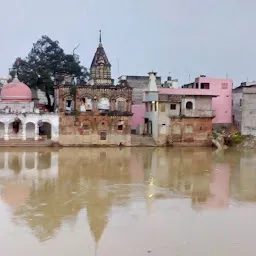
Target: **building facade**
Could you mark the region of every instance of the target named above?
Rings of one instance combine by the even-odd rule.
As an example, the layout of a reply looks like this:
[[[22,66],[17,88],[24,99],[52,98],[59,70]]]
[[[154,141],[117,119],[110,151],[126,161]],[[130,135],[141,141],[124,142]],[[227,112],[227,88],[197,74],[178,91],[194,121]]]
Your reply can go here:
[[[255,104],[256,100],[256,82],[249,82],[251,83],[245,82],[247,83],[243,83],[238,87],[234,89],[233,90],[233,121],[240,131],[242,135],[251,135],[256,136],[256,108]]]
[[[145,133],[152,136],[158,145],[178,145],[209,146],[211,145],[212,125],[212,120],[215,116],[215,112],[212,108],[212,98],[218,96],[201,90],[181,89],[174,89],[164,88],[158,89],[155,83],[155,73],[149,73],[150,79],[149,85],[147,90],[145,93],[146,115],[145,120]]]
[[[43,141],[48,141],[50,146],[52,143],[50,142],[58,142],[59,126],[59,119],[57,113],[45,113],[36,108],[32,99],[32,93],[29,87],[25,84],[19,81],[17,75],[13,81],[4,85],[1,91],[0,100],[0,140],[5,141],[4,145],[14,145],[20,141],[38,141],[38,145]]]
[[[211,94],[218,95],[218,97],[213,98],[212,101],[212,107],[214,111],[215,109],[216,115],[212,120],[214,128],[215,127],[224,126],[230,126],[232,123],[232,85],[233,87],[232,79],[224,79],[212,78],[204,76],[201,76],[197,78],[196,77],[195,82],[188,84],[183,85],[182,88],[187,88],[199,90],[207,92],[206,93],[206,94],[210,92]]]
[[[76,84],[72,84],[72,80],[67,76],[59,76],[56,81],[55,92],[55,101],[58,108],[60,127],[60,132],[59,143],[66,146],[91,145],[117,145],[121,144],[127,146],[131,145],[131,124],[132,112],[131,108],[132,104],[132,89],[127,82],[123,81],[117,85],[114,85],[114,81],[111,76],[111,65],[100,40],[99,45],[93,59],[90,69],[90,78],[87,84],[83,85]]]

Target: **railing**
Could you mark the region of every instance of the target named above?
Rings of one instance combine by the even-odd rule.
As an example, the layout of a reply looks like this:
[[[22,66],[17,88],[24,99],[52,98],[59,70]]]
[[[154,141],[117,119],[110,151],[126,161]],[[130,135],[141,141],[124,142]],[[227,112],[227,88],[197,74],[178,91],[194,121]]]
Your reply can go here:
[[[169,113],[169,117],[182,117],[180,116],[187,117],[207,117],[211,118],[216,116],[216,111],[214,110],[206,110],[190,109],[182,109],[180,113],[170,111]]]
[[[181,114],[182,115],[186,117],[215,117],[216,115],[216,111],[214,110],[206,110],[190,109],[182,109]]]

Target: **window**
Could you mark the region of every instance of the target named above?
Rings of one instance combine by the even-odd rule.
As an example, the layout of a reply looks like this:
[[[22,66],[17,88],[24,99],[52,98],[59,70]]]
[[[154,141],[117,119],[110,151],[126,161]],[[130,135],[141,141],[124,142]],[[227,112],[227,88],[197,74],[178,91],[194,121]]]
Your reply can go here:
[[[209,89],[210,88],[210,84],[208,83],[201,83],[201,89]]]
[[[89,130],[89,126],[87,125],[83,125],[83,130]]]
[[[100,132],[100,140],[106,140],[106,133],[107,132],[104,131]]]
[[[66,111],[71,111],[72,109],[72,100],[66,100]]]
[[[221,85],[222,89],[228,89],[228,83],[222,83]]]
[[[117,110],[121,112],[125,112],[125,101],[120,101],[120,99],[117,103]]]
[[[123,125],[118,125],[118,130],[121,131],[123,130]]]
[[[170,107],[171,110],[176,110],[176,104],[171,104]]]
[[[189,100],[186,104],[186,109],[193,109],[193,103],[190,101]]]
[[[165,112],[165,104],[161,104],[161,112]]]
[[[240,106],[242,106],[242,99],[240,99]]]

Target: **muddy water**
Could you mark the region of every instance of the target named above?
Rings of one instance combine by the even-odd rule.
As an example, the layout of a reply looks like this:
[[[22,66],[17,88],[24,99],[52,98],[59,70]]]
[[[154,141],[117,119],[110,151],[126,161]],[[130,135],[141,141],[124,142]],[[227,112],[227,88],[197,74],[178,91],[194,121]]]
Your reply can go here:
[[[239,152],[232,150],[216,153],[209,149],[153,149],[149,148],[95,149],[63,149],[55,151],[44,149],[37,151],[12,149],[0,151],[0,249],[1,255],[12,256],[45,256],[51,255],[58,256],[81,255],[128,256],[159,255],[228,256],[255,255],[256,249],[255,239],[256,235],[256,152]]]

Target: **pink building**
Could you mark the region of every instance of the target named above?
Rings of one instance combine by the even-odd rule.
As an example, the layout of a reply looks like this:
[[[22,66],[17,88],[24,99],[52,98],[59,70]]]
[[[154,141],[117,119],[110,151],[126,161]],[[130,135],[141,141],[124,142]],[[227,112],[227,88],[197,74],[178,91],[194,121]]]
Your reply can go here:
[[[145,104],[134,104],[136,105],[132,105],[132,113],[133,113],[131,125],[131,130],[132,130],[138,134],[142,134],[143,131],[142,131],[144,123],[145,115]]]
[[[213,125],[217,126],[220,125],[228,125],[232,124],[232,79],[226,79],[212,78],[204,76],[199,76],[201,77],[196,78],[194,83],[186,84],[181,87],[185,88],[204,89],[206,92],[220,96],[213,98],[212,103],[212,107],[216,112],[216,116],[213,120]]]

